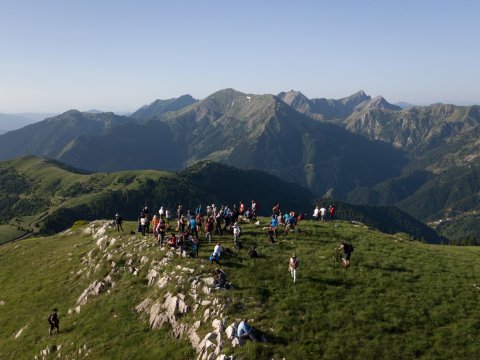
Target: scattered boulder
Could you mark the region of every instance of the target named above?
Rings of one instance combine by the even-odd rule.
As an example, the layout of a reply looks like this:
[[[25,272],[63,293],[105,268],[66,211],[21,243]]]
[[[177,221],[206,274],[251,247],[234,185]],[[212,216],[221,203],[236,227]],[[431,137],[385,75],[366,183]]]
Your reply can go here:
[[[88,298],[92,296],[96,296],[100,294],[104,289],[106,284],[100,281],[94,281],[90,286],[86,288],[77,300],[75,304],[78,305],[84,305],[88,302]]]
[[[106,243],[107,237],[108,236],[103,236],[99,238],[98,239],[96,242],[97,247],[99,247],[101,249],[104,243],[105,241]],[[95,236],[94,237],[95,239]]]
[[[183,267],[179,265],[177,265],[176,268],[177,269],[185,272],[194,273],[195,270],[191,268]]]
[[[148,272],[147,278],[148,282],[148,286],[152,286],[157,278],[158,274],[157,270],[153,269],[149,269],[151,270]]]
[[[219,319],[216,319],[212,321],[212,327],[219,333],[223,332],[224,330],[224,323],[223,321]]]
[[[213,277],[208,277],[204,279],[203,278],[204,283],[209,286],[213,286],[214,282],[215,281]]]
[[[228,338],[231,339],[235,338],[236,336],[238,324],[237,322],[233,322],[231,325],[226,328],[225,332]]]
[[[161,328],[165,322],[169,322],[167,315],[163,313],[163,309],[162,305],[158,302],[157,302],[151,307],[150,312],[150,318],[149,320],[150,328],[153,329]]]
[[[144,299],[141,303],[136,306],[135,307],[135,311],[138,313],[145,312],[149,308],[152,303],[152,300],[149,298]]]
[[[244,346],[245,344],[245,339],[243,338],[239,338],[235,337],[232,341],[233,342],[231,344],[233,348],[241,346]]]
[[[167,275],[165,275],[165,276],[159,279],[156,284],[158,286],[156,287],[162,288],[166,286],[171,280],[171,278]]]
[[[111,274],[107,275],[104,279],[105,284],[111,287],[112,289],[115,285],[115,283],[112,279],[111,275],[109,275]]]

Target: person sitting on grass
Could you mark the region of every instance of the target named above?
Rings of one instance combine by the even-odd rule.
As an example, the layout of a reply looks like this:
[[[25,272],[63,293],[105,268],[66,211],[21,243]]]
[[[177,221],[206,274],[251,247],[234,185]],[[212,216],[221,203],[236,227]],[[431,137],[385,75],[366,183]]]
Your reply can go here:
[[[214,272],[214,281],[213,286],[216,288],[226,288],[227,282],[227,277],[225,273],[222,269],[218,268],[216,268]]]
[[[346,269],[351,266],[350,265],[350,260],[351,254],[353,251],[353,245],[349,244],[342,240],[336,249],[338,251],[343,251],[342,259],[343,265]]]
[[[49,329],[49,335],[53,335],[52,334],[55,328],[57,331],[57,336],[60,332],[59,329],[59,327],[58,309],[54,308],[52,314],[51,313],[48,317]]]
[[[237,328],[237,337],[240,338],[248,339],[248,338],[255,342],[257,341],[257,339],[254,333],[254,329],[249,325],[246,318],[242,321],[241,321]]]
[[[251,258],[258,258],[259,256],[257,251],[255,247],[255,246],[252,245],[248,253],[248,256]]]
[[[176,249],[177,245],[177,239],[174,232],[173,234],[172,232],[171,236],[168,241],[168,245],[172,247],[174,249]]]

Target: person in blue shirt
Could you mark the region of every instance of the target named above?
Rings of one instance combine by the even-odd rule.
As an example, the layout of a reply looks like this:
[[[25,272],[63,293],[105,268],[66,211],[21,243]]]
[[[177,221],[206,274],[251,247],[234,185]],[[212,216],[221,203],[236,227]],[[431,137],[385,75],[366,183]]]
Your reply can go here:
[[[237,328],[237,337],[240,338],[249,338],[256,343],[257,339],[256,337],[255,337],[253,328],[247,323],[247,319],[243,319],[245,320],[241,321]]]
[[[270,225],[271,230],[273,233],[273,237],[274,235],[275,240],[277,240],[277,235],[278,221],[277,216],[273,215],[272,214]]]
[[[198,238],[197,223],[195,217],[191,217],[189,221],[189,229],[191,234]]]

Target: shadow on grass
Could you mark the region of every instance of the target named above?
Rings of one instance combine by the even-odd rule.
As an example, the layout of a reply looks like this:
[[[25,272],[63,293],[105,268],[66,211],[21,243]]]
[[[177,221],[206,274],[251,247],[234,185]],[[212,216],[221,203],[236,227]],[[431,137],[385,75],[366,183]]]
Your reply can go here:
[[[75,329],[75,325],[71,324],[71,325],[61,328],[61,330],[60,334],[65,334],[73,332]]]
[[[287,339],[281,336],[277,336],[269,333],[268,332],[260,331],[256,328],[256,334],[261,342],[263,342],[273,344],[287,345],[288,343]]]
[[[388,272],[407,273],[411,273],[412,271],[404,267],[396,264],[391,264],[383,266],[372,264],[364,264],[361,266],[371,271],[372,270],[380,270]]]
[[[339,278],[328,278],[314,277],[310,277],[309,276],[308,281],[312,283],[323,284],[333,286],[345,286],[349,285],[349,282],[343,279]]]

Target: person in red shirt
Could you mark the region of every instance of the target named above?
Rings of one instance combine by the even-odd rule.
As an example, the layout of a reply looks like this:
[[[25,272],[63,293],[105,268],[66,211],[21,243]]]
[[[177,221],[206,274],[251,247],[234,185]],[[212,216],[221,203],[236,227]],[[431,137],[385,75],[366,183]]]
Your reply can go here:
[[[334,218],[335,213],[335,209],[333,205],[330,205],[329,208],[330,221],[331,220],[335,219]]]

